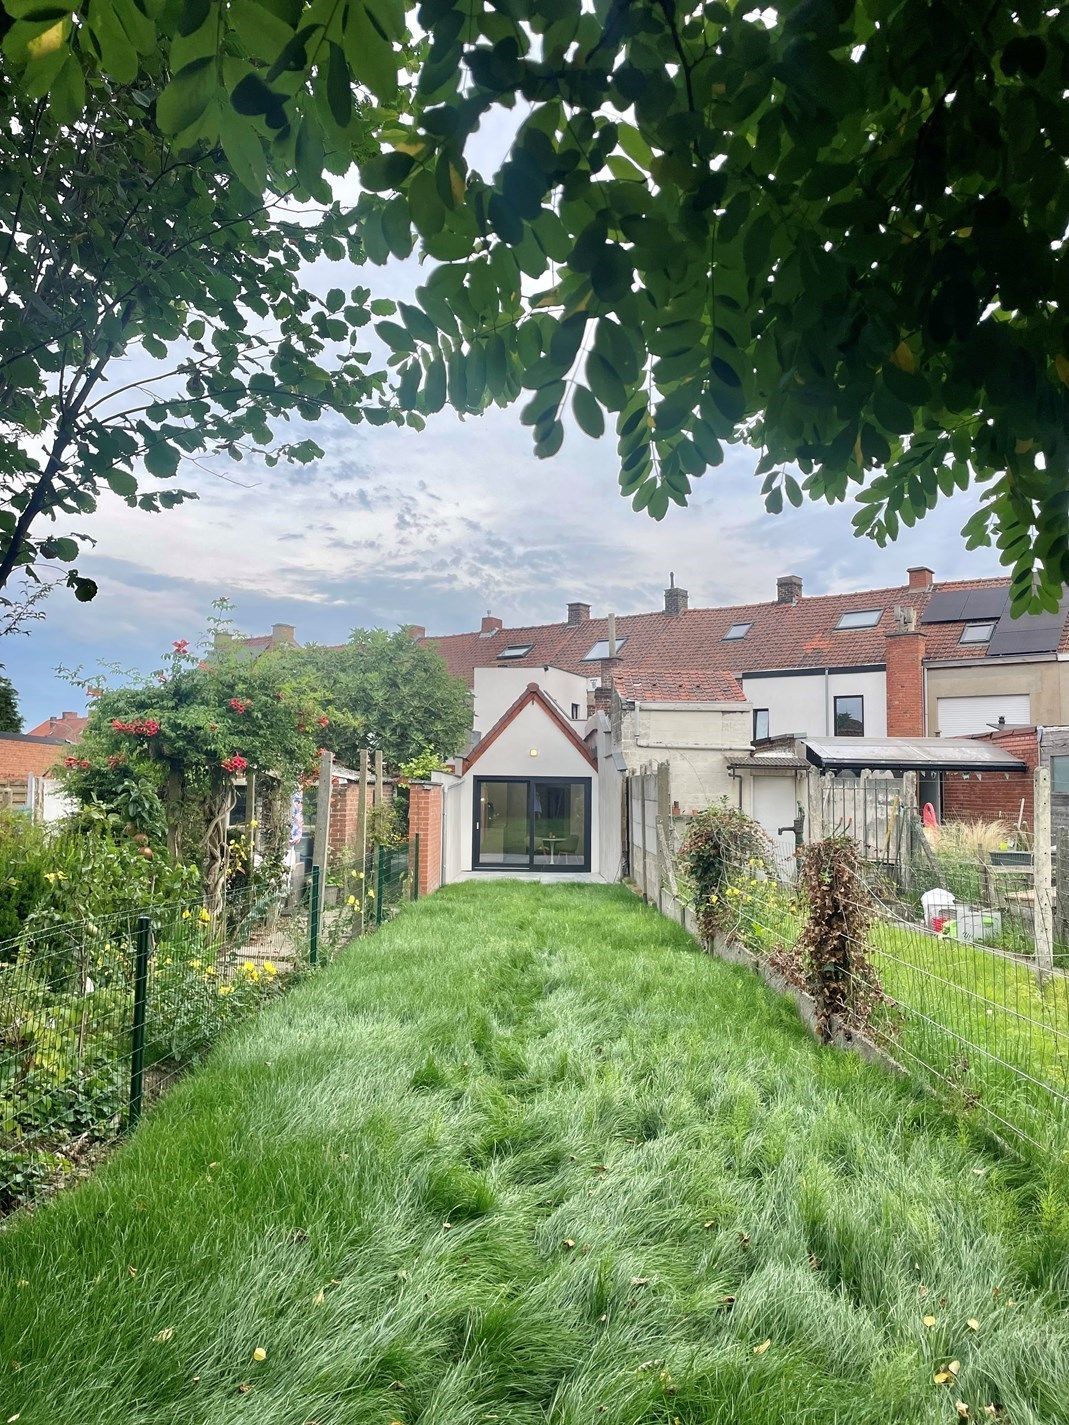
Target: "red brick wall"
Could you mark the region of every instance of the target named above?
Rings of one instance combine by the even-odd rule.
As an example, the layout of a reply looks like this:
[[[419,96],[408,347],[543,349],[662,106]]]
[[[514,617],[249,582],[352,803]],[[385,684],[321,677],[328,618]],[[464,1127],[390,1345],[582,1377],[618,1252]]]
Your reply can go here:
[[[337,852],[356,843],[359,831],[359,804],[360,782],[338,779],[332,787],[331,798],[331,813],[328,840],[331,851]],[[392,801],[394,786],[391,780],[384,778],[381,796],[382,801]],[[368,810],[379,803],[380,795],[372,782],[368,788]]]
[[[1033,771],[1040,758],[1036,730],[1031,727],[1014,729],[1001,733],[993,733],[986,739],[1010,752],[1026,764],[1028,771],[1021,773],[996,773],[972,774],[946,773],[943,777],[943,819],[947,821],[1002,820],[1016,822],[1024,800],[1024,824],[1030,828],[1033,821]]]
[[[25,738],[13,736],[9,738],[0,737],[0,780],[24,779],[28,774],[43,776],[58,764],[62,765],[64,758],[75,753],[75,747],[69,744],[29,740]]]
[[[925,640],[923,634],[912,632],[890,634],[886,640],[886,673],[887,735],[891,737],[918,737],[924,735],[923,663]]]
[[[439,888],[441,881],[443,790],[440,785],[425,783],[413,783],[409,790],[409,839],[418,836],[418,892],[421,897]]]

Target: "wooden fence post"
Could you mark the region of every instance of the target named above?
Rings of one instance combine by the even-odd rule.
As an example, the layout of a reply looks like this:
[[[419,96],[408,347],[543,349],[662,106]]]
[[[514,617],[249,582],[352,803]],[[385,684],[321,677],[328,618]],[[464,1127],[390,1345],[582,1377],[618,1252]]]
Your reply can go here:
[[[333,764],[333,754],[325,749],[320,755],[320,759],[315,826],[313,841],[313,864],[320,867],[325,882],[327,856],[329,841],[330,810]]]
[[[647,851],[647,791],[648,769],[647,764],[643,764],[640,776],[641,798],[641,840],[643,872],[642,877],[642,890],[644,900],[649,901],[648,887],[649,873]]]
[[[1034,922],[1034,931],[1037,979],[1042,988],[1053,972],[1053,906],[1052,839],[1050,774],[1048,767],[1037,766],[1034,773]]]
[[[362,749],[359,756],[359,784],[357,818],[357,833],[355,845],[359,859],[359,867],[364,876],[360,883],[361,914],[359,922],[361,934],[365,925],[368,907],[368,886],[366,856],[369,769],[369,754],[367,749]]]
[[[1056,840],[1056,854],[1054,871],[1055,879],[1055,903],[1054,908],[1056,928],[1056,940],[1063,946],[1069,945],[1069,828],[1063,826],[1058,829]]]

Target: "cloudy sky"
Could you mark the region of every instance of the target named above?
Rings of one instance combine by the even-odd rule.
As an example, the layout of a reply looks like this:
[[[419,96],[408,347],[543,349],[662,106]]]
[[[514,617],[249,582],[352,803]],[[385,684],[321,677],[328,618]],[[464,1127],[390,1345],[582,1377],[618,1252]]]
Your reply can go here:
[[[93,520],[79,522],[98,542],[77,566],[101,586],[95,602],[81,606],[63,589],[51,595],[46,618],[0,646],[0,660],[19,691],[27,727],[64,708],[81,708],[82,696],[55,672],[59,666],[94,669],[107,662],[151,671],[173,639],[198,637],[217,597],[231,599],[242,631],[265,632],[273,622],[293,623],[300,641],[339,641],[355,626],[424,624],[431,634],[471,629],[488,610],[512,623],[561,619],[571,598],[620,614],[658,608],[670,570],[690,593],[692,606],[773,598],[777,574],[798,572],[810,593],[903,582],[906,565],[928,563],[942,579],[999,572],[990,553],[966,555],[958,531],[973,507],[972,498],[956,498],[886,552],[851,536],[849,507],[808,507],[773,517],[763,514],[753,452],[741,447],[699,481],[688,509],[673,507],[660,525],[634,512],[618,492],[613,438],[594,441],[571,428],[562,451],[551,461],[536,461],[516,409],[478,417],[434,416],[423,433],[322,422],[309,431],[327,453],[319,464],[270,469],[220,463],[215,476],[187,462],[178,478],[201,498],[170,512],[148,516],[108,496]],[[407,295],[420,278],[411,261],[385,271],[325,265],[311,276],[317,288],[363,282],[382,295]],[[130,376],[117,368],[115,386]]]

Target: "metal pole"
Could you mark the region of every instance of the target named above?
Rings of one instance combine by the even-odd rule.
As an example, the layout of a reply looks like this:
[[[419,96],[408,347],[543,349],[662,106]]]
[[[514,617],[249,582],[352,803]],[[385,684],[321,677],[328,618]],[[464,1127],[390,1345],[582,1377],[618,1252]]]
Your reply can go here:
[[[151,943],[151,919],[146,913],[138,917],[135,935],[135,947],[133,987],[132,1045],[128,1121],[128,1127],[133,1128],[140,1118],[143,1103],[145,1032],[148,986],[148,972]]]
[[[320,928],[321,900],[321,867],[314,864],[311,869],[310,890],[309,949],[309,963],[313,966],[317,965]]]
[[[383,913],[383,900],[385,847],[379,845],[377,853],[376,888],[375,897],[375,922],[377,926],[381,925]]]
[[[1052,820],[1050,774],[1049,767],[1037,766],[1034,773],[1034,881],[1033,926],[1035,945],[1035,965],[1038,982],[1042,989],[1053,973],[1053,888],[1052,865]]]

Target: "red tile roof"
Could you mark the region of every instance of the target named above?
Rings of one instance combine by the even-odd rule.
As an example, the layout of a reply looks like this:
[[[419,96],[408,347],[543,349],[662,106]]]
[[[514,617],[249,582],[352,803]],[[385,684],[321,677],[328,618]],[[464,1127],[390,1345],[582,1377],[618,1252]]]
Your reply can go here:
[[[684,669],[668,671],[652,668],[623,668],[615,678],[615,689],[624,700],[677,702],[682,701],[717,702],[746,702],[746,696],[736,678],[730,674],[698,669]]]
[[[78,742],[83,734],[89,718],[71,711],[65,711],[60,715],[51,717],[24,734],[28,737],[45,738],[50,737],[69,742]]]
[[[901,586],[821,596],[804,596],[793,604],[770,602],[689,610],[677,615],[658,612],[620,616],[615,620],[619,648],[618,677],[637,669],[662,672],[719,672],[739,676],[750,672],[800,668],[851,667],[885,663],[885,636],[895,628],[894,608],[914,608],[919,616],[932,595],[945,590],[1008,586],[1008,580],[995,578],[942,582],[927,588]],[[553,666],[596,678],[601,663],[582,660],[595,643],[607,639],[607,619],[594,617],[577,624],[559,623],[503,628],[490,634],[472,632],[426,638],[441,653],[450,672],[472,683],[475,667],[498,666],[497,654],[508,645],[531,644],[528,655],[508,662],[514,666]],[[927,659],[974,659],[985,656],[986,645],[960,645],[961,622],[919,625],[926,638]],[[875,627],[840,631],[835,628],[843,612],[879,609],[882,616]],[[742,639],[724,640],[729,627],[742,622],[752,625]],[[1064,629],[1060,647],[1069,649],[1069,637]]]

